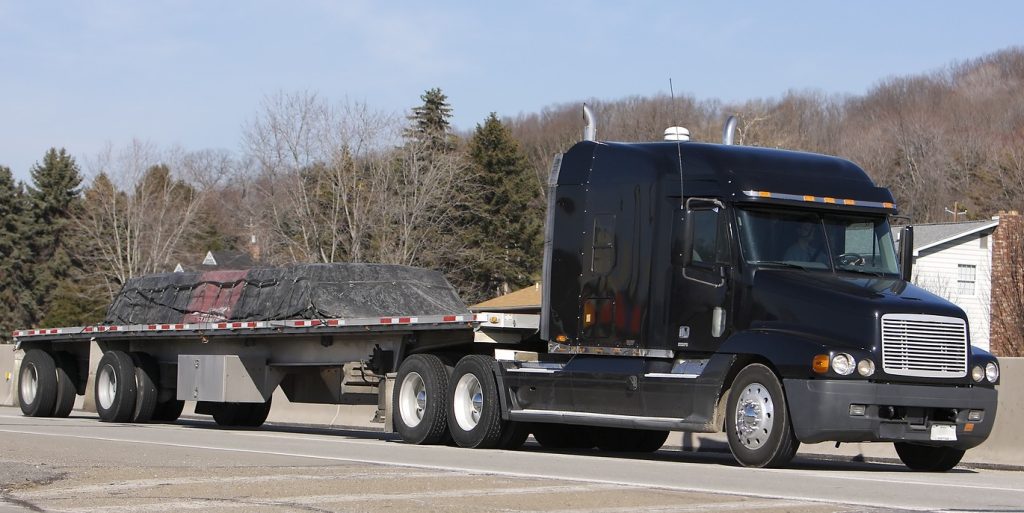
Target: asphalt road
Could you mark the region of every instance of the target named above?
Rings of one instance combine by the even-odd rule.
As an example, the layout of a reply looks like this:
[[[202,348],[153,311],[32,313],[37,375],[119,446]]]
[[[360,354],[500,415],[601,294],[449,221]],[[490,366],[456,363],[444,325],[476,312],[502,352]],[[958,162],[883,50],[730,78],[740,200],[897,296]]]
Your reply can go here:
[[[665,450],[649,456],[633,457],[596,452],[562,453],[545,451],[532,444],[519,451],[468,450],[444,446],[410,446],[378,432],[271,425],[255,430],[223,430],[204,420],[184,420],[172,425],[103,424],[90,415],[75,413],[71,419],[36,419],[22,417],[17,409],[0,407],[0,513],[35,511],[97,512],[226,511],[262,512],[309,511],[467,512],[654,513],[710,511],[817,512],[933,511],[1024,512],[1024,471],[960,469],[940,474],[913,473],[896,464],[840,462],[798,458],[788,470],[749,469],[736,466],[728,454],[689,453]]]

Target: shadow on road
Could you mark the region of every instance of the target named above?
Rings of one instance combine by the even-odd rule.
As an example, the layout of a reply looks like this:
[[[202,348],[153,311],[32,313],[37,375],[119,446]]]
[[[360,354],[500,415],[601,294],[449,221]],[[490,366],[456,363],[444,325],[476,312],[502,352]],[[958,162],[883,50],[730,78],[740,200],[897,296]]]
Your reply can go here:
[[[739,467],[724,443],[704,441],[698,451],[689,447],[667,446],[654,453],[630,453],[608,452],[592,449],[554,450],[543,448],[531,438],[520,450],[526,452],[568,454],[599,458],[625,458],[637,460],[708,464]],[[223,428],[209,420],[191,417],[179,419],[176,424],[198,429],[260,431],[309,435],[340,436],[361,439],[375,439],[389,442],[402,443],[397,433],[385,433],[381,430],[376,430],[350,426],[325,427],[321,426],[275,423],[268,423],[258,428]],[[797,470],[878,472],[913,472],[897,461],[865,461],[859,457],[798,454],[786,468]],[[949,473],[977,473],[968,468],[956,468]]]

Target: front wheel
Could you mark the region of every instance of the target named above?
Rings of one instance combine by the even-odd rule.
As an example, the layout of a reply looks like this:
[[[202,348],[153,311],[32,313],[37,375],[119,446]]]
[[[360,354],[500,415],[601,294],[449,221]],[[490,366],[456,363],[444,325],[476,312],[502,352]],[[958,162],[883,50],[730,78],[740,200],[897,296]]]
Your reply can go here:
[[[945,446],[925,446],[902,442],[895,442],[894,447],[901,461],[909,468],[916,471],[939,472],[947,471],[955,467],[965,454],[966,450]]]
[[[739,372],[729,394],[726,423],[730,449],[736,460],[744,466],[755,467],[783,467],[791,460],[800,446],[792,427],[783,390],[777,377],[769,368],[761,364],[750,364]]]

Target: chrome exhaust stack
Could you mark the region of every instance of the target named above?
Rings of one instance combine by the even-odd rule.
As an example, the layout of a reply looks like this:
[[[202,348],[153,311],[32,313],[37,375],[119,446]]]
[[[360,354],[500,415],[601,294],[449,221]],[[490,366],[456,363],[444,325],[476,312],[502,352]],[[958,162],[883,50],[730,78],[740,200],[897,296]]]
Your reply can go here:
[[[589,107],[584,102],[583,107],[583,111],[585,123],[583,134],[583,141],[596,141],[596,123],[594,115]]]
[[[726,122],[725,126],[723,128],[723,135],[722,144],[727,145],[734,145],[734,134],[737,122],[737,117],[733,115],[730,115]]]

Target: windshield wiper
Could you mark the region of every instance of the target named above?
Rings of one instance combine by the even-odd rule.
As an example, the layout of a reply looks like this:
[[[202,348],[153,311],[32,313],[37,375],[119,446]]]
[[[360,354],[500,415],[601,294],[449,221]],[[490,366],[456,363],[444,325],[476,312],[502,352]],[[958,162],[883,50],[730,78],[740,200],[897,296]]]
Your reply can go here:
[[[860,269],[853,268],[837,267],[836,269],[847,272],[855,273],[860,274],[865,274],[877,277],[882,277],[885,275],[881,272],[875,271],[871,271]]]
[[[755,261],[754,264],[757,265],[769,265],[790,268],[798,269],[806,271],[810,269],[808,267],[788,262],[776,261]]]

